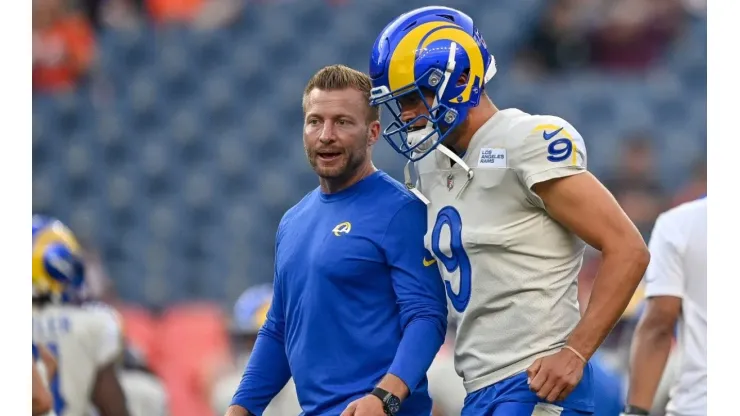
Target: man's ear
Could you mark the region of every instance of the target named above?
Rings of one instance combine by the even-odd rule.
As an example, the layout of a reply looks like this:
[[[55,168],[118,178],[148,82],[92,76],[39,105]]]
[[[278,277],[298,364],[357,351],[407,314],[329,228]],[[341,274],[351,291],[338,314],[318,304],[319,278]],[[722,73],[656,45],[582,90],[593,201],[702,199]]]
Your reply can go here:
[[[380,135],[381,127],[380,122],[376,120],[371,122],[368,127],[368,146],[373,146],[378,140]]]

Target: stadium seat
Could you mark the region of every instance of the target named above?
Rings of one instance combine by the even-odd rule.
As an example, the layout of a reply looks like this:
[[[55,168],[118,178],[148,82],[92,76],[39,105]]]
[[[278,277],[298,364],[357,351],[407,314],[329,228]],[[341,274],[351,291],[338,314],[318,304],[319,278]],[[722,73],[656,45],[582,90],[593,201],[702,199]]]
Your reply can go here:
[[[158,328],[158,322],[147,309],[141,307],[130,305],[121,305],[116,308],[121,315],[123,321],[124,335],[128,343],[132,345],[140,351],[148,362],[155,362],[159,361],[159,351],[157,346]]]

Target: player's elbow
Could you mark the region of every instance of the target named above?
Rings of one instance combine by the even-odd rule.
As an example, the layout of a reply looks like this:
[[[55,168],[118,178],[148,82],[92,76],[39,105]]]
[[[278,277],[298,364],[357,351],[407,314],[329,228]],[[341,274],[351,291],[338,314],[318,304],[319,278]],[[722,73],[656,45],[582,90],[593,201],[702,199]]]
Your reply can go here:
[[[671,339],[674,335],[675,328],[682,306],[682,299],[672,296],[657,296],[648,298],[645,311],[638,324],[636,331],[643,337],[656,342],[665,339]]]
[[[628,252],[629,260],[631,263],[635,265],[638,270],[640,270],[640,280],[643,275],[649,264],[651,255],[644,241],[641,237],[639,241],[635,241],[630,248]]]
[[[283,327],[269,319],[268,318],[258,332],[258,337],[267,337],[272,339],[280,343],[284,343],[284,334]]]
[[[608,244],[605,244],[602,253],[605,258],[612,258],[616,260],[621,264],[628,265],[634,270],[637,281],[641,280],[650,260],[650,253],[643,239],[639,233],[635,232],[621,237],[608,240]]]
[[[649,318],[647,319],[642,319],[635,328],[634,339],[640,341],[638,345],[648,345],[655,349],[668,348],[674,336],[674,332],[675,326],[667,324],[666,320],[658,320]]]
[[[446,309],[442,311],[435,309],[429,313],[418,316],[415,320],[420,320],[427,321],[431,323],[434,329],[434,333],[439,340],[441,345],[444,340],[447,328],[447,313]]]
[[[441,304],[437,302],[418,302],[402,307],[401,316],[402,327],[407,328],[411,325],[418,322],[429,322],[434,329],[436,334],[443,338],[446,331],[447,325],[447,311],[446,304]]]

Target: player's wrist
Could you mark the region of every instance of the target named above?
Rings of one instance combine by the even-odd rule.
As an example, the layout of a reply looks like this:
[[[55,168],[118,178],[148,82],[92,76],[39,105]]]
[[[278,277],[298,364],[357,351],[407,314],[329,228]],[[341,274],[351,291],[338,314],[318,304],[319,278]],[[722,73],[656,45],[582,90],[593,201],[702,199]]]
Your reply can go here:
[[[585,366],[588,362],[588,360],[582,353],[578,351],[578,349],[570,345],[564,345],[562,350],[570,352],[581,364]]]
[[[383,410],[386,415],[393,416],[400,410],[401,400],[399,397],[388,391],[380,387],[375,387],[370,395],[375,397],[382,402]]]
[[[380,388],[392,394],[397,397],[402,401],[410,394],[410,390],[404,381],[398,376],[394,374],[389,372],[383,378],[377,385],[376,387]]]

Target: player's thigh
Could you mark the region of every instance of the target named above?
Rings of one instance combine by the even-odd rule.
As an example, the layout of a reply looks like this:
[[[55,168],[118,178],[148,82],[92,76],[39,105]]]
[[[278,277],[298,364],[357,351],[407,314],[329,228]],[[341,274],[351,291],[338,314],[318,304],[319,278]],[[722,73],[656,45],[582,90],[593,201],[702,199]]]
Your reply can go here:
[[[503,402],[496,405],[490,416],[590,416],[594,414],[590,412],[583,412],[571,409],[566,409],[560,406],[548,403]]]
[[[490,386],[468,394],[465,397],[463,408],[461,412],[461,416],[488,416],[492,414],[496,397],[494,388]]]

